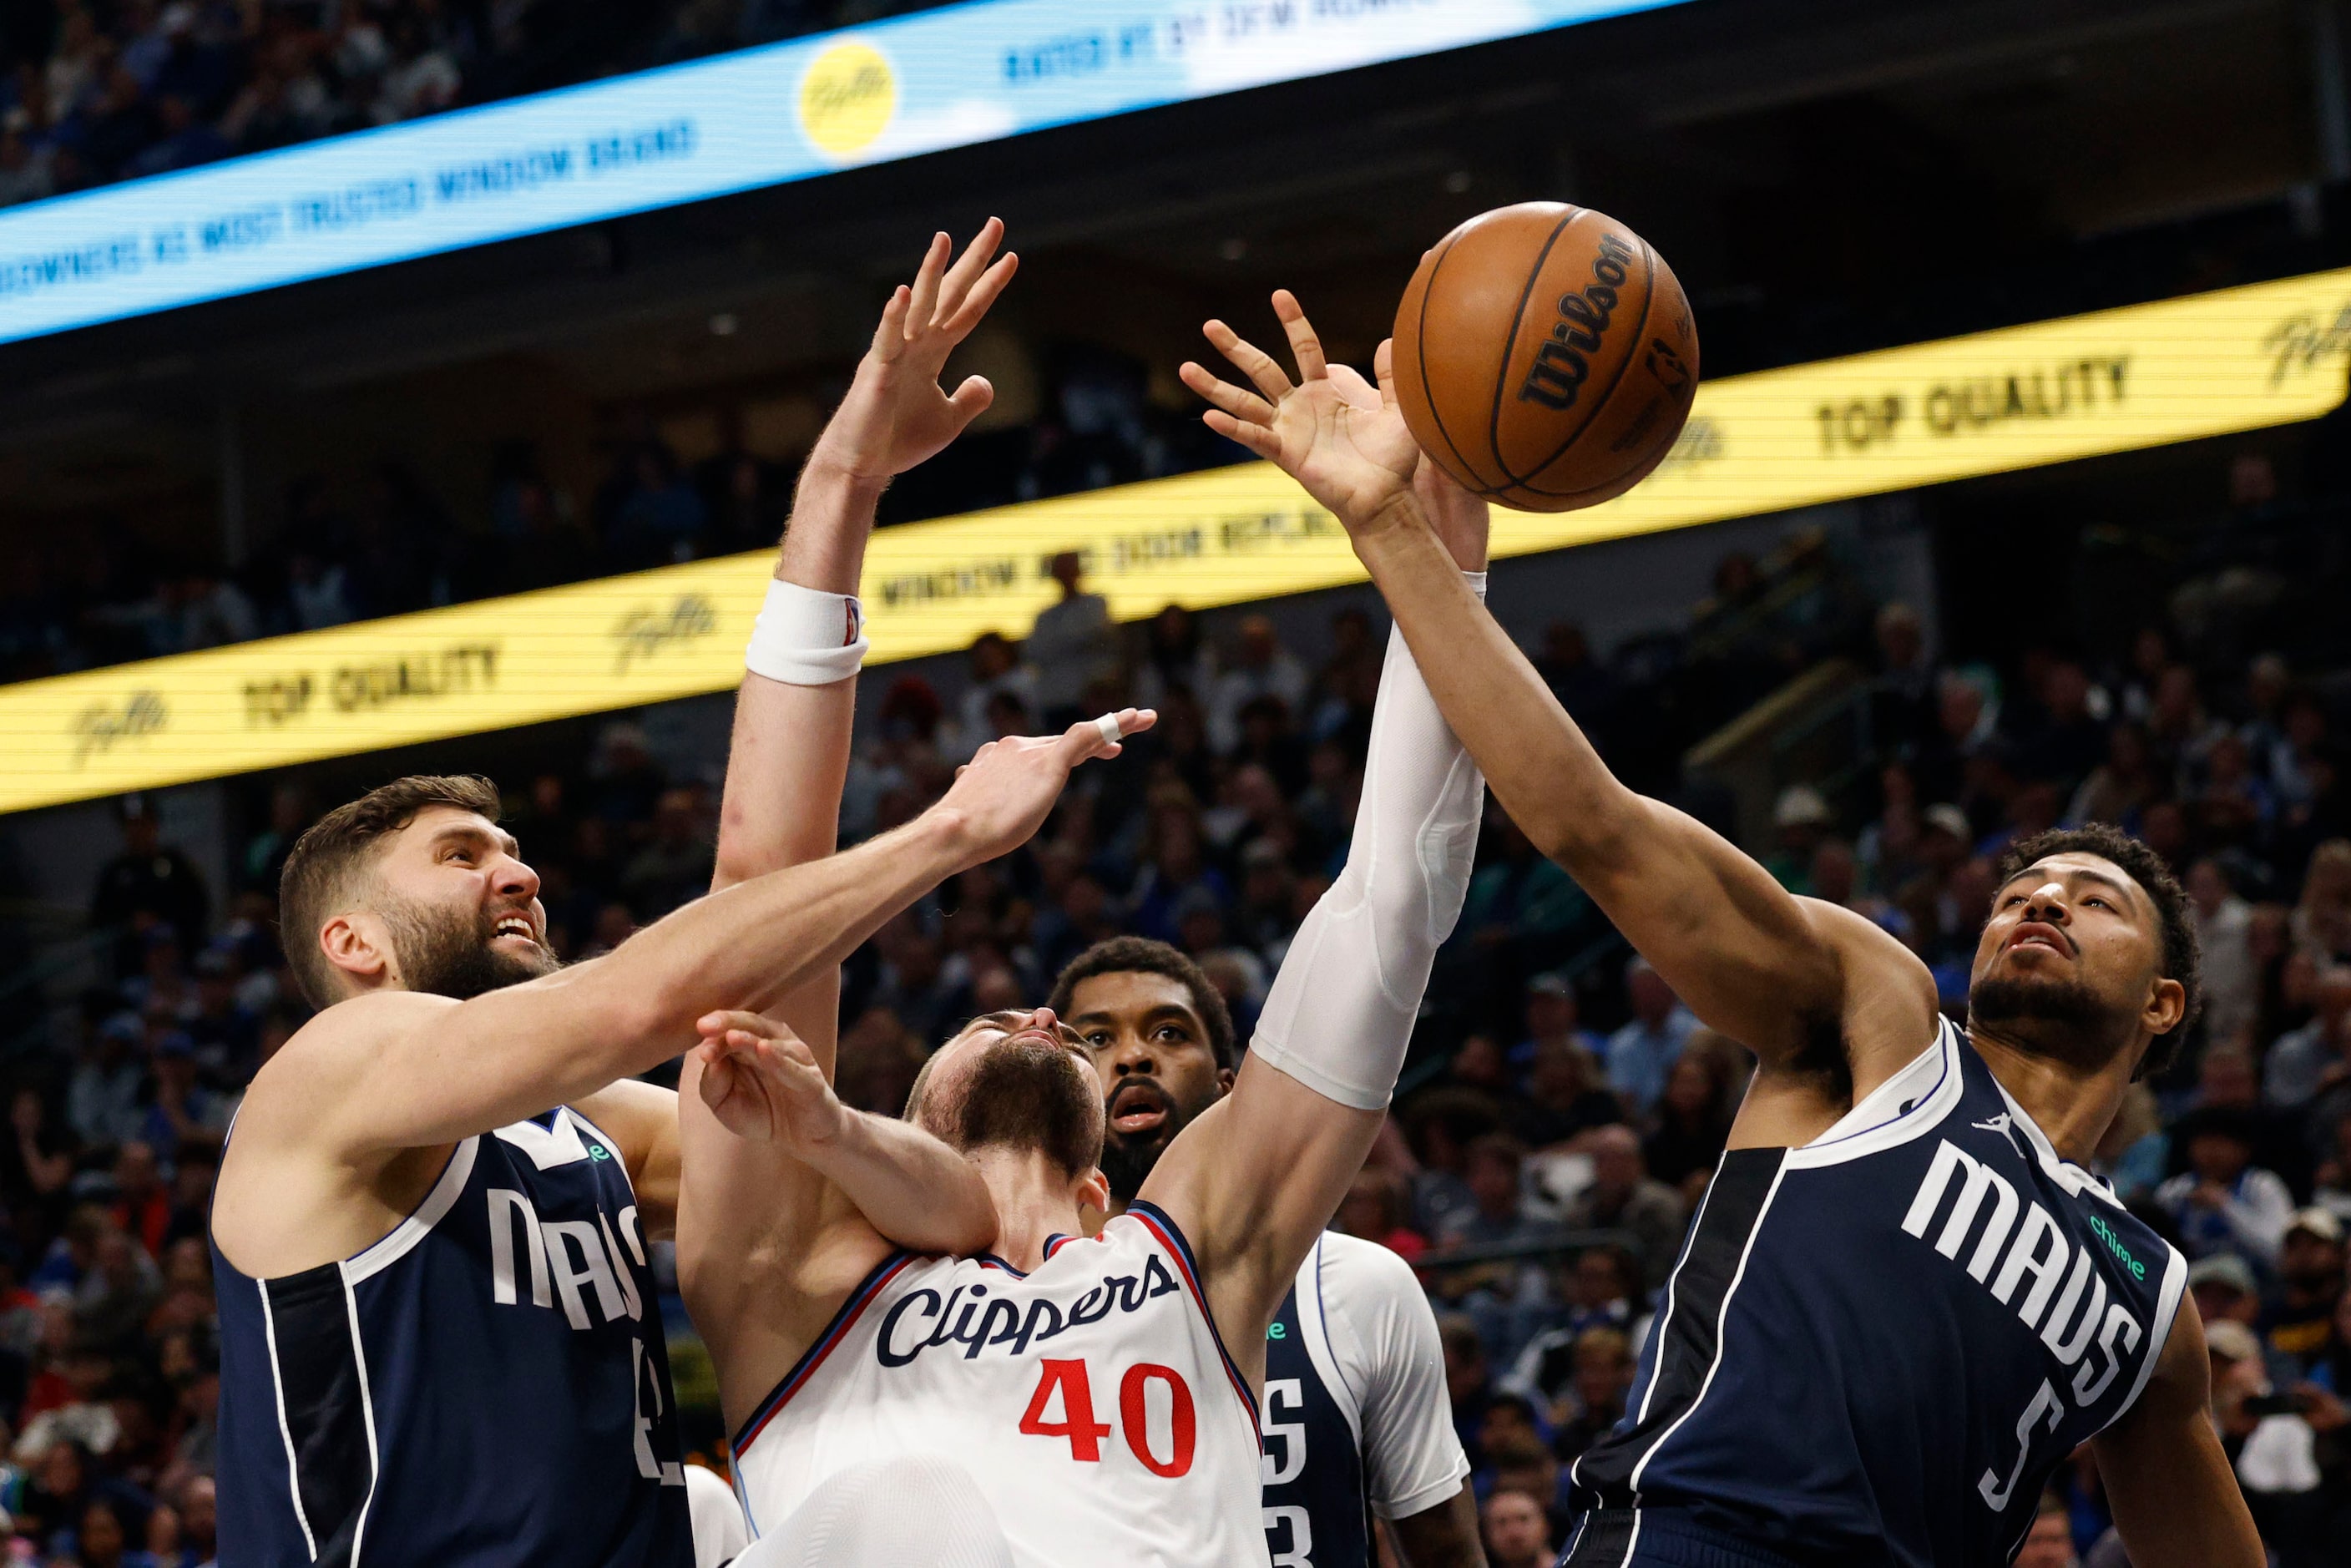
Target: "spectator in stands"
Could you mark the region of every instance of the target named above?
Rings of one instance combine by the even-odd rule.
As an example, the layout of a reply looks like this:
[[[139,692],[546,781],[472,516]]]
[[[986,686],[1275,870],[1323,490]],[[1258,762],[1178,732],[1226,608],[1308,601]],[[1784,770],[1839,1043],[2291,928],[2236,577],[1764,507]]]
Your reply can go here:
[[[148,931],[162,928],[172,933],[183,952],[200,944],[211,902],[203,878],[191,860],[176,847],[163,842],[152,803],[144,795],[123,796],[117,808],[123,848],[99,869],[90,903],[90,924],[99,930],[120,930],[126,935],[116,946],[118,972],[126,975],[138,967]]]
[[[1481,1524],[1486,1552],[1492,1568],[1550,1568],[1556,1549],[1544,1501],[1520,1490],[1497,1490],[1489,1495],[1481,1508]]]
[[[2316,1014],[2309,1023],[2277,1039],[2270,1049],[2263,1077],[2262,1096],[2267,1103],[2283,1110],[2299,1110],[2351,1079],[2351,967],[2335,966],[2319,974],[2315,983]]]
[[[1106,599],[1084,589],[1082,559],[1077,551],[1063,551],[1052,558],[1049,571],[1060,589],[1061,599],[1039,612],[1023,651],[1034,673],[1034,691],[1046,731],[1060,731],[1086,715],[1090,691],[1115,678],[1119,662],[1119,641]]]
[[[1607,1088],[1597,1056],[1578,1040],[1573,1030],[1535,1040],[1523,1095],[1515,1097],[1508,1111],[1511,1128],[1530,1147],[1543,1148],[1565,1145],[1594,1128],[1623,1121],[1625,1113],[1622,1101]]]
[[[1708,1030],[1695,1031],[1669,1071],[1666,1090],[1659,1102],[1655,1127],[1642,1145],[1646,1171],[1657,1180],[1682,1192],[1687,1204],[1693,1207],[1724,1151],[1734,1109],[1732,1087],[1734,1043]]]
[[[2285,1227],[2294,1209],[2291,1190],[2276,1173],[2252,1165],[2254,1137],[2250,1116],[2241,1111],[2208,1108],[2183,1120],[2174,1134],[2189,1167],[2158,1188],[2157,1202],[2170,1217],[2180,1236],[2182,1249],[2192,1260],[2224,1250],[2241,1252],[2264,1270],[2275,1268]]]
[[[2203,1028],[2207,1039],[2234,1045],[2252,1026],[2258,996],[2251,946],[2252,905],[2236,894],[2220,862],[2208,854],[2191,865],[2185,883],[2190,897],[2189,918],[2197,936],[2204,998]]]
[[[1232,656],[1206,697],[1210,745],[1220,754],[1239,749],[1243,709],[1265,696],[1278,698],[1290,714],[1304,712],[1310,681],[1304,666],[1281,642],[1270,618],[1254,612],[1241,618]]]
[[[1607,1040],[1606,1066],[1609,1083],[1637,1117],[1650,1117],[1664,1092],[1667,1075],[1698,1022],[1646,959],[1636,956],[1628,963],[1625,974],[1625,989],[1633,1018]]]
[[[1576,1346],[1591,1330],[1611,1330],[1636,1354],[1650,1326],[1639,1267],[1625,1247],[1601,1244],[1582,1249],[1565,1272],[1564,1301],[1553,1324],[1529,1341],[1500,1385],[1531,1400],[1552,1414],[1552,1421],[1565,1420],[1573,1395]]]
[[[1382,1244],[1411,1262],[1416,1262],[1427,1252],[1427,1240],[1409,1227],[1406,1199],[1402,1182],[1394,1172],[1368,1166],[1355,1177],[1334,1218],[1332,1227],[1343,1233]]]
[[[1639,1138],[1630,1127],[1620,1124],[1601,1128],[1587,1135],[1583,1144],[1592,1159],[1593,1176],[1590,1184],[1565,1205],[1561,1219],[1575,1229],[1619,1229],[1630,1232],[1637,1244],[1646,1289],[1661,1289],[1673,1266],[1687,1216],[1683,1201],[1675,1189],[1646,1174]]]

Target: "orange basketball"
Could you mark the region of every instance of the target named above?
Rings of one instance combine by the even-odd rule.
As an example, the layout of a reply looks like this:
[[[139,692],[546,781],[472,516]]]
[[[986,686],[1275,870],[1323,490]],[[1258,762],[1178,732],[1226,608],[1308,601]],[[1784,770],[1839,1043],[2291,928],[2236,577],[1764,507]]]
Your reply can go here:
[[[1425,256],[1405,293],[1394,324],[1394,376],[1402,413],[1423,450],[1463,486],[1518,510],[1559,513],[1620,496],[1653,471],[1667,455],[1688,414],[1699,372],[1698,337],[1687,298],[1665,261],[1630,228],[1597,212],[1562,204],[1531,203],[1490,211],[1458,226]]]

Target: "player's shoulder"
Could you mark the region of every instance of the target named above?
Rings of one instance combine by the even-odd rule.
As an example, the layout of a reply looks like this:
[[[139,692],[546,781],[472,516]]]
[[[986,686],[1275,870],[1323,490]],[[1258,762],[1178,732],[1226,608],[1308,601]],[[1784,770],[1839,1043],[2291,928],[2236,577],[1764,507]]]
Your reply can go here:
[[[307,1020],[256,1073],[246,1101],[248,1113],[288,1097],[299,1098],[371,1063],[378,1049],[393,1036],[431,1025],[437,1016],[461,1004],[444,996],[389,989],[346,998],[324,1009]]]
[[[1342,1316],[1356,1328],[1367,1343],[1378,1342],[1375,1326],[1385,1315],[1399,1311],[1432,1315],[1423,1288],[1410,1263],[1382,1243],[1327,1230],[1311,1251],[1299,1274],[1299,1289],[1316,1289],[1325,1316]]]

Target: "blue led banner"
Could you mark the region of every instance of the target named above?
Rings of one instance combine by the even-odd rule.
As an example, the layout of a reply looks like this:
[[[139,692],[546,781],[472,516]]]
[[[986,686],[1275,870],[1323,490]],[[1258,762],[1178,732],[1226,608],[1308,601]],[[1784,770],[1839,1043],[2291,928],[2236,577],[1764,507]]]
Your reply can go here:
[[[958,5],[38,203],[0,214],[0,343],[65,329],[1119,113],[1401,58],[1677,3],[1674,0],[976,0]]]

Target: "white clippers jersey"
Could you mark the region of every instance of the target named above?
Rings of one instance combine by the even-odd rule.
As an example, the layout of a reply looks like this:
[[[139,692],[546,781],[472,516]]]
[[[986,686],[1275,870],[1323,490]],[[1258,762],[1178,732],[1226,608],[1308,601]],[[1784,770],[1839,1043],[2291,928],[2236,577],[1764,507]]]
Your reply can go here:
[[[822,1335],[745,1425],[734,1444],[737,1486],[755,1534],[787,1519],[845,1466],[928,1451],[963,1466],[992,1505],[1019,1568],[1268,1563],[1259,1505],[1260,1453],[1252,1398],[1213,1329],[1187,1243],[1162,1210],[1138,1203],[1093,1239],[1053,1238],[1037,1270],[1024,1276],[995,1258],[947,1259],[894,1253],[860,1285]]]

